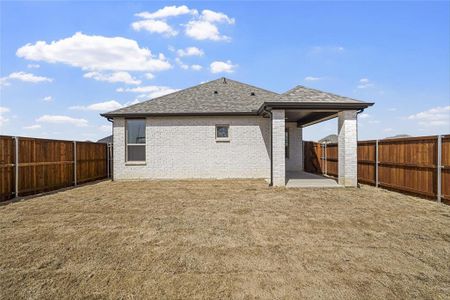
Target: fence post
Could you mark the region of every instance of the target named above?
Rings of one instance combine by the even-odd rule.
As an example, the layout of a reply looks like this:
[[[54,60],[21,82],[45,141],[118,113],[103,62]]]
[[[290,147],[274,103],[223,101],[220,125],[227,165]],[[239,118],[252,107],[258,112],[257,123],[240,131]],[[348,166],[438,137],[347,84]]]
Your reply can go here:
[[[322,153],[321,158],[321,166],[320,164],[321,170],[321,174],[325,174],[325,149],[324,151],[325,147],[325,143],[323,142],[321,145],[321,149]]]
[[[110,145],[108,142],[106,145],[106,155],[107,171],[107,178],[111,177],[110,176],[110,165],[109,150]]]
[[[77,186],[77,142],[75,141],[73,141],[73,146],[74,168],[74,186]]]
[[[325,150],[324,148],[325,165],[325,175],[327,175],[327,143],[325,142],[324,146]]]
[[[378,187],[379,177],[379,158],[379,151],[378,153],[379,147],[379,142],[377,138],[375,145],[375,186]]]
[[[437,137],[437,165],[436,163],[437,171],[437,202],[440,203],[441,201],[441,184],[442,180],[441,178],[442,158],[442,137],[443,136],[439,135]]]
[[[19,137],[15,136],[14,138],[15,142],[15,198],[19,197]]]

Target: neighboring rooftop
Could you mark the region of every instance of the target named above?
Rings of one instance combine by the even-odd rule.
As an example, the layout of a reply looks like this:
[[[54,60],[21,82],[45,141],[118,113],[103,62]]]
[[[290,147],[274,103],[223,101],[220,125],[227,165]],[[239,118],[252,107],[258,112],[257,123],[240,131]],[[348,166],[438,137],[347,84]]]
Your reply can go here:
[[[328,143],[326,144],[333,143],[337,143],[338,141],[338,136],[335,134],[331,134],[323,138],[318,141],[320,143]]]
[[[299,86],[281,95],[277,93],[236,81],[226,78],[221,78],[146,101],[110,112],[101,115],[106,117],[123,116],[166,115],[223,115],[232,114],[255,115],[261,112],[262,109],[270,104],[283,105],[283,103],[294,104],[317,104],[326,105],[330,104],[334,106],[353,105],[356,109],[365,108],[373,104],[341,96]]]
[[[113,141],[113,137],[114,136],[110,135],[108,136],[107,136],[101,139],[97,140],[97,143],[112,143]]]

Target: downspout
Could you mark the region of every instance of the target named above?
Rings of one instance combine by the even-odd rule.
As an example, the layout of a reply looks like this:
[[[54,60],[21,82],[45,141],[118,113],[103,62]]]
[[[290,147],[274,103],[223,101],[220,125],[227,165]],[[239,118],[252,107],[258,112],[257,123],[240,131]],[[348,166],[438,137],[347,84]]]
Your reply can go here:
[[[107,147],[108,151],[107,155],[109,156],[111,154],[109,163],[111,166],[109,172],[110,172],[111,180],[112,181],[114,181],[114,175],[113,168],[114,164],[113,160],[113,149],[115,148],[110,149],[111,146],[114,147],[113,145],[114,137],[114,123],[112,118],[108,117],[107,116],[107,121],[111,122],[112,128],[111,132],[112,140],[109,147]],[[111,149],[112,151],[110,151]]]
[[[270,181],[269,186],[273,186],[273,119],[272,111],[271,110],[267,110],[264,106],[264,108],[262,112],[265,112],[269,114],[270,116]]]

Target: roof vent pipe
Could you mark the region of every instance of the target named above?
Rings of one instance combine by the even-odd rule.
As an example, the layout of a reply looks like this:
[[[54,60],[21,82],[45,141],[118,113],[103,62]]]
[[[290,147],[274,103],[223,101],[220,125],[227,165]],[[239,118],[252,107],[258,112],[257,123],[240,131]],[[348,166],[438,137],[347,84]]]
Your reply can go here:
[[[218,94],[218,91],[214,91],[214,94]]]
[[[225,77],[223,79],[223,83],[226,84],[227,84],[227,81]]]
[[[250,96],[251,94],[251,96],[255,96],[255,92],[251,92]]]

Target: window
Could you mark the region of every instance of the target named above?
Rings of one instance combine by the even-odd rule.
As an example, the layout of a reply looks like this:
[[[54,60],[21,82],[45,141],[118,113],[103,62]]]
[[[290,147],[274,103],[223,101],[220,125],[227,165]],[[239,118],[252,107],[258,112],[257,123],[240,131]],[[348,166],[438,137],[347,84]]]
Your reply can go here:
[[[285,158],[289,158],[289,132],[288,128],[285,128]]]
[[[126,122],[126,160],[130,162],[145,162],[145,146],[146,141],[145,132],[146,127],[145,124],[145,119],[127,119]]]
[[[229,125],[216,125],[216,140],[221,141],[229,141]]]

